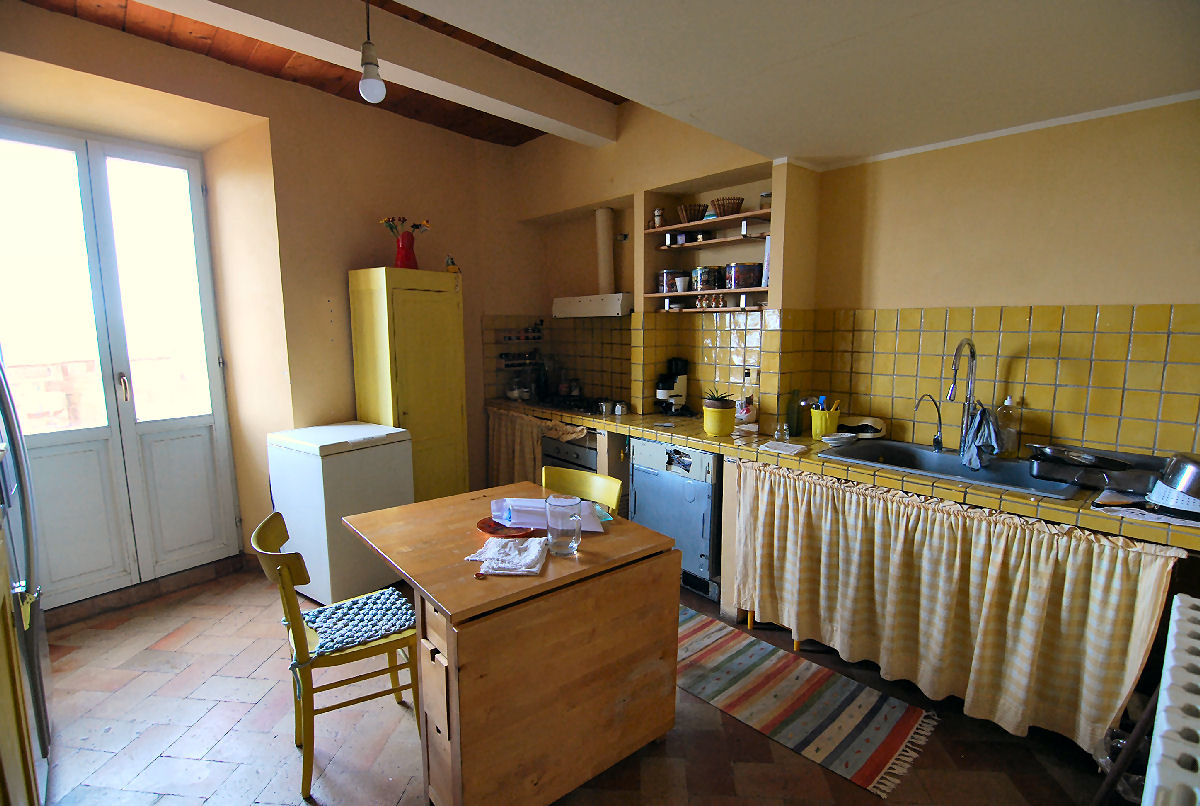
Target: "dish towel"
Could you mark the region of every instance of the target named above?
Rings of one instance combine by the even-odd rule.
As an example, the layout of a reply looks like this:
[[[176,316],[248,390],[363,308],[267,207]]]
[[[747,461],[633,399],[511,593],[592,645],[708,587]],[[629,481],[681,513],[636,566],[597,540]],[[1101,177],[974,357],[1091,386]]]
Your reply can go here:
[[[993,414],[977,400],[972,402],[972,408],[964,443],[963,464],[973,470],[979,470],[990,462],[992,457],[1000,451],[999,436]]]
[[[490,537],[480,550],[465,558],[468,561],[482,561],[481,573],[492,575],[539,575],[547,556],[549,537],[519,538],[508,538]]]

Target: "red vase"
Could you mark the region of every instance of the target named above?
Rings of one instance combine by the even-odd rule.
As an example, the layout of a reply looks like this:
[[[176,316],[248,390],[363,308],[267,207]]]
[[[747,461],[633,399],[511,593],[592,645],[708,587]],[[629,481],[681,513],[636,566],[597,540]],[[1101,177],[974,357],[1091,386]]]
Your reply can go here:
[[[395,266],[399,268],[418,269],[417,261],[414,249],[414,234],[410,231],[404,231],[397,237],[397,244],[395,262]]]

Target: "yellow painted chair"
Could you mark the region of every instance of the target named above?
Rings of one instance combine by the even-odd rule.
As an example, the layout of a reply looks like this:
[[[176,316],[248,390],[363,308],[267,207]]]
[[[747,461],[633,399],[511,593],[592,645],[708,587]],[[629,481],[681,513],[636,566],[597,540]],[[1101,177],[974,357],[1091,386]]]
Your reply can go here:
[[[611,513],[618,510],[622,484],[621,480],[605,475],[581,470],[548,466],[543,466],[542,471],[542,486],[555,492],[578,496],[579,498],[594,501],[604,507]]]
[[[300,553],[283,553],[279,551],[289,538],[282,514],[274,512],[254,530],[251,541],[266,576],[278,586],[293,657],[295,728],[295,744],[302,749],[303,767],[301,793],[304,798],[310,797],[313,771],[314,719],[316,715],[391,694],[402,704],[402,691],[411,689],[415,716],[419,719],[420,704],[416,660],[417,641],[412,608],[397,591],[388,588],[302,613],[294,586],[306,584],[311,580]],[[391,688],[316,708],[314,704],[314,694],[370,679],[385,674],[390,674]],[[313,670],[351,663],[378,655],[387,655],[387,666],[378,670],[314,685]],[[402,685],[399,678],[400,669],[408,670],[408,682]]]

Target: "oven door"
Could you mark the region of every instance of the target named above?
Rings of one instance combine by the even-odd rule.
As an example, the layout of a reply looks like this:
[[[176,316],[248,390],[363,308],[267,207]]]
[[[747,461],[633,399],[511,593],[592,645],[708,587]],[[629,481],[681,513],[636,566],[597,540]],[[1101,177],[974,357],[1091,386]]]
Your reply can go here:
[[[567,442],[547,437],[542,437],[542,466],[558,467],[596,472],[598,464],[597,460],[596,437],[595,432],[590,432],[579,440]]]

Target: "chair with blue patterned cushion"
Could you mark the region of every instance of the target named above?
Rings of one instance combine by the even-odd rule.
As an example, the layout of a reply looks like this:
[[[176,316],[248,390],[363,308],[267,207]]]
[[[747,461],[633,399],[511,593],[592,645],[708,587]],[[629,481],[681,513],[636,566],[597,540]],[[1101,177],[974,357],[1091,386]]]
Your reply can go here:
[[[280,550],[289,538],[283,516],[275,511],[254,530],[251,541],[265,574],[278,586],[292,652],[292,669],[294,684],[295,742],[302,750],[303,767],[301,793],[304,798],[310,797],[313,771],[314,715],[392,694],[402,704],[402,691],[411,689],[414,715],[419,720],[420,705],[416,661],[415,615],[411,606],[398,591],[388,588],[302,613],[294,586],[308,583],[310,578],[302,556],[298,553],[284,553]],[[390,674],[391,688],[316,708],[314,694],[370,679],[384,674]],[[351,663],[378,655],[386,655],[388,663],[383,669],[313,685],[313,670]],[[399,678],[400,669],[408,670],[408,682],[402,685]]]

